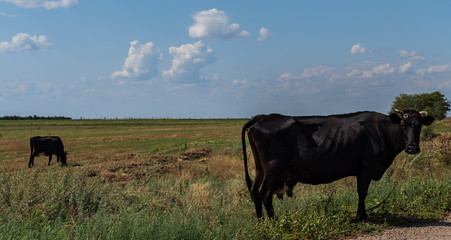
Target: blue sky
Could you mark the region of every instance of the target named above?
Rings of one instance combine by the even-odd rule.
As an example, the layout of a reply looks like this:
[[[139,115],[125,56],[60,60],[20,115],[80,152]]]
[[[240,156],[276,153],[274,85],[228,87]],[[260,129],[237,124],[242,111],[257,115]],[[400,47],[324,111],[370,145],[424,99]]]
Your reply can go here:
[[[440,91],[451,100],[451,1],[264,1],[166,0],[162,1],[52,0],[0,0],[0,115],[12,115],[67,116],[75,118],[154,118],[162,117],[185,118],[221,118],[249,117],[257,114],[275,112],[290,115],[323,115],[368,110],[386,113],[395,97],[402,93],[408,94]]]

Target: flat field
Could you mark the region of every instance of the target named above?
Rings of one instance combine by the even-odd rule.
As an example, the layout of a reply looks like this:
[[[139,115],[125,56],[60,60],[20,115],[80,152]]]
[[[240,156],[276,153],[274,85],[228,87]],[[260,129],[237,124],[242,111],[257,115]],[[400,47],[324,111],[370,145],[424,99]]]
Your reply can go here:
[[[183,120],[159,119],[155,120],[35,120],[13,121],[0,121],[0,161],[3,167],[10,169],[19,169],[27,166],[30,153],[29,138],[33,136],[60,136],[65,146],[65,150],[69,152],[68,161],[69,165],[84,166],[94,165],[117,160],[122,157],[129,157],[133,155],[148,156],[177,154],[189,149],[206,147],[212,150],[220,150],[227,151],[240,146],[239,141],[240,128],[244,124],[245,120],[234,119],[194,120],[187,119]],[[46,164],[46,157],[38,157],[35,161],[38,166]]]
[[[451,146],[451,121],[445,120],[435,123],[423,136],[422,153],[414,156],[399,155],[381,181],[372,183],[367,201],[367,208],[377,207],[369,212],[370,222],[357,224],[354,220],[357,203],[356,187],[354,178],[347,178],[328,185],[315,186],[299,184],[294,189],[294,197],[281,201],[275,200],[275,209],[278,219],[259,221],[255,218],[254,207],[245,185],[240,134],[244,119],[131,119],[127,120],[34,120],[0,121],[0,169],[2,173],[0,181],[0,235],[2,239],[222,239],[316,239],[345,237],[356,233],[376,231],[388,227],[412,222],[435,221],[450,211],[451,203],[450,170]],[[29,138],[40,135],[56,135],[62,138],[65,148],[69,153],[66,168],[58,165],[54,156],[50,166],[46,165],[49,158],[43,156],[35,158],[35,167],[27,168],[30,153]],[[250,170],[253,175],[252,158],[249,147]]]

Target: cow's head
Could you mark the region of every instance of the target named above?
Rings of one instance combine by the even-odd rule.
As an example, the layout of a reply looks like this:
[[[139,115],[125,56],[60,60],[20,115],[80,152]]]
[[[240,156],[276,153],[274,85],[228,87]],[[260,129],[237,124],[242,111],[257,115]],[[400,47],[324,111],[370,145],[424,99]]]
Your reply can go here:
[[[404,141],[406,145],[405,148],[405,152],[411,154],[416,154],[420,152],[419,142],[422,124],[427,126],[431,124],[434,120],[433,116],[428,116],[427,112],[423,111],[419,112],[414,110],[406,110],[402,111],[395,109],[396,113],[390,114],[391,121],[394,123],[399,124],[403,132]]]
[[[62,155],[61,158],[61,163],[62,165],[66,165],[67,163],[67,154],[68,154],[66,150]]]

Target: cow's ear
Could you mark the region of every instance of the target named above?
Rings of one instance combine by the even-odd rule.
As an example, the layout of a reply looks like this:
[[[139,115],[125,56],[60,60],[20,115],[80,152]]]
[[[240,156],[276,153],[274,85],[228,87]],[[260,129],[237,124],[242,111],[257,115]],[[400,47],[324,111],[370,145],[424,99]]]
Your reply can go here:
[[[430,116],[427,116],[423,118],[423,124],[427,126],[431,124],[432,124],[433,120],[434,122],[434,117]]]
[[[392,123],[397,124],[399,124],[401,121],[401,119],[398,114],[394,113],[393,113],[389,115]]]

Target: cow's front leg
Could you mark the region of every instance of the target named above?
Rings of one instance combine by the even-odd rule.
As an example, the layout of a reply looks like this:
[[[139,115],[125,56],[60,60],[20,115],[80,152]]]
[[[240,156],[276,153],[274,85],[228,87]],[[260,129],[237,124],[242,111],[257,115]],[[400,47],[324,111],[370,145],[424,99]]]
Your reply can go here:
[[[359,199],[358,206],[357,217],[356,217],[358,221],[364,221],[368,220],[368,216],[366,212],[365,203],[365,198],[366,198],[371,180],[369,177],[362,176],[358,176],[357,179],[357,184]]]
[[[28,166],[30,169],[32,165],[33,167],[34,165],[34,160],[35,156],[33,153],[31,156],[30,154],[30,158]]]
[[[48,165],[50,166],[50,163],[52,159],[52,154],[50,154],[49,157]]]

